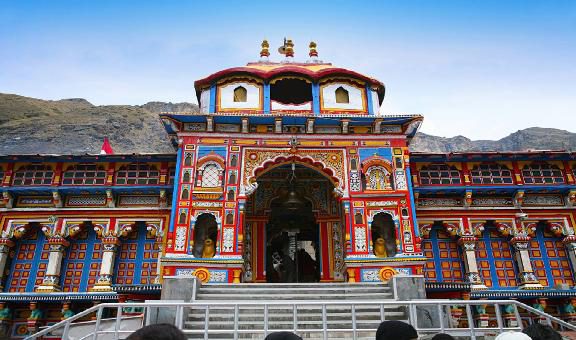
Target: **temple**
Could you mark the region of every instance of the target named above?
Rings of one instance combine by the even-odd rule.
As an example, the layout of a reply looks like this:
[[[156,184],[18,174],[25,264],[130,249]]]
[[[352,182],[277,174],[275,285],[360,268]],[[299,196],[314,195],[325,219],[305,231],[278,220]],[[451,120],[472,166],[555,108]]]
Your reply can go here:
[[[468,299],[515,298],[571,322],[576,320],[575,276],[576,256],[575,216],[576,190],[576,154],[564,151],[455,153],[448,154],[410,153],[409,146],[423,120],[422,115],[379,115],[385,95],[385,84],[367,76],[319,60],[316,44],[310,42],[308,59],[295,62],[293,41],[287,40],[281,49],[281,62],[271,62],[268,42],[263,42],[259,61],[217,72],[194,82],[200,112],[166,112],[159,116],[175,147],[174,154],[32,155],[0,155],[1,200],[0,205],[0,324],[4,333],[17,338],[101,301],[141,301],[160,298],[163,276],[195,276],[205,283],[385,282],[395,275],[424,275],[427,297]]]

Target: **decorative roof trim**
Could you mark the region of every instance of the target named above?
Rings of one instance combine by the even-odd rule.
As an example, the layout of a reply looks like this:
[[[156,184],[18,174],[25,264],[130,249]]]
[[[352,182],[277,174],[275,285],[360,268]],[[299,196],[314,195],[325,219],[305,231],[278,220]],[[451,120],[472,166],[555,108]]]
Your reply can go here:
[[[574,297],[576,294],[576,290],[572,289],[566,290],[561,290],[550,289],[546,290],[494,290],[474,291],[470,294],[472,298],[511,298],[515,297],[520,298],[526,298],[549,297]]]
[[[305,66],[301,66],[297,64],[288,64],[288,65],[276,67],[270,70],[263,70],[247,66],[230,68],[219,71],[199,80],[195,81],[195,87],[197,91],[202,87],[208,85],[218,79],[234,74],[247,74],[254,75],[264,80],[268,80],[282,74],[288,74],[292,73],[304,75],[314,80],[318,80],[329,75],[347,75],[361,79],[379,87],[379,92],[384,92],[384,84],[376,79],[366,76],[357,72],[342,68],[332,67],[328,67],[317,71],[311,70]]]
[[[0,301],[20,301],[24,302],[37,301],[51,302],[68,301],[117,301],[118,299],[116,292],[111,292],[109,293],[0,293]]]

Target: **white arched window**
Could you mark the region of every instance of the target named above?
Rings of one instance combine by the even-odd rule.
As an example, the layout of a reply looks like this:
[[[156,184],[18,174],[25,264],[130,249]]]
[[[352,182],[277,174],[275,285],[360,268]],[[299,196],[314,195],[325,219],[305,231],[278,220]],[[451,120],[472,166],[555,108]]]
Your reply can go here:
[[[204,167],[202,175],[201,187],[209,187],[211,188],[220,186],[220,171],[219,167],[215,164],[209,164]]]

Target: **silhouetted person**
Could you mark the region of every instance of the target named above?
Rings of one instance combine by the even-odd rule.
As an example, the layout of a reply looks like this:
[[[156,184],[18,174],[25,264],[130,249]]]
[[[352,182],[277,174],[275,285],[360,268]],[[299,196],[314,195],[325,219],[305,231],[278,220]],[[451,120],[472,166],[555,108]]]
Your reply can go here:
[[[562,336],[556,331],[548,325],[544,325],[539,323],[534,323],[528,326],[529,327],[524,328],[522,332],[526,334],[532,338],[532,340],[562,340]]]
[[[435,335],[430,339],[433,340],[456,340],[451,335],[443,333],[439,333]]]
[[[413,340],[418,338],[418,334],[413,326],[404,322],[391,320],[382,322],[378,328],[376,334],[376,340]]]
[[[513,331],[508,331],[500,334],[494,339],[497,340],[531,340],[531,338],[527,335],[521,332]]]
[[[299,336],[291,332],[273,332],[275,333],[271,333],[263,340],[301,340],[303,339]]]
[[[141,328],[127,337],[126,340],[187,340],[187,338],[183,332],[175,326],[170,324],[153,324]]]

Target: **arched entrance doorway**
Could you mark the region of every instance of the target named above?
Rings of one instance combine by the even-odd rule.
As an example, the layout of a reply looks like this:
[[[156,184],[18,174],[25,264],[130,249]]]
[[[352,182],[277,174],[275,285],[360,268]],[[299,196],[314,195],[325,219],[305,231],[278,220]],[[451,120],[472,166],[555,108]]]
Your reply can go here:
[[[245,276],[245,281],[260,282],[305,282],[338,281],[342,280],[343,249],[342,245],[343,223],[340,205],[334,193],[334,186],[329,179],[318,171],[303,164],[289,162],[277,166],[263,173],[257,178],[258,188],[249,198],[246,205],[245,252],[249,276]]]

